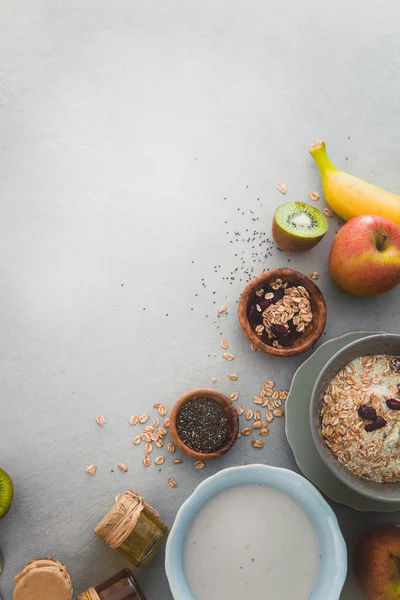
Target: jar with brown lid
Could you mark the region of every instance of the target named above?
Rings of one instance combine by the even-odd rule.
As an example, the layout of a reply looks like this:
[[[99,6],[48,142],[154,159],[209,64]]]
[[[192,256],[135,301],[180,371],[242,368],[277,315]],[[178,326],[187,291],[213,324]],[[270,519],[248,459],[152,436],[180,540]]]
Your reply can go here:
[[[114,504],[95,529],[95,534],[111,548],[120,551],[136,568],[149,563],[168,535],[168,529],[160,519],[158,513],[151,507],[133,490],[128,490],[127,492],[117,497]]]
[[[94,587],[90,588],[85,592],[79,595],[77,600],[146,600],[139,586],[130,570],[126,569],[121,571],[106,581]]]

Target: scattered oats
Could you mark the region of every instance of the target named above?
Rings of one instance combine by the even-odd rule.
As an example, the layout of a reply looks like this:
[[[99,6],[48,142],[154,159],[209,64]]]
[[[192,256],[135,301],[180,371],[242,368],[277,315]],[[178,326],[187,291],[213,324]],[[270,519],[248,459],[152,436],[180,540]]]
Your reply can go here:
[[[161,416],[166,416],[166,415],[168,411],[167,407],[163,404],[161,404],[158,409],[159,412]]]
[[[149,467],[151,463],[151,457],[149,455],[145,455],[143,458],[143,463],[145,467]]]
[[[135,416],[131,416],[130,420],[130,424],[134,426],[135,425],[139,422],[139,418],[136,414]]]
[[[168,443],[167,446],[167,450],[171,453],[175,453],[176,450],[174,445],[172,443]]]
[[[173,464],[181,464],[184,462],[180,459],[173,459]]]
[[[118,466],[121,471],[125,473],[128,471],[128,467],[124,464],[123,463],[119,463]]]
[[[277,184],[276,187],[282,194],[286,194],[288,190],[286,185],[284,184]]]
[[[165,459],[164,456],[159,456],[155,459],[154,463],[155,465],[159,465],[163,464]]]
[[[148,427],[145,427],[143,431],[145,432],[143,433],[147,433],[150,434],[154,432],[154,427],[150,426],[146,426]]]
[[[253,411],[252,409],[248,409],[246,412],[245,416],[246,420],[251,420],[253,417]]]
[[[273,411],[275,408],[275,403],[271,400],[267,402],[267,406],[269,410],[269,411]]]
[[[137,445],[141,443],[141,435],[138,435],[133,438],[133,444]]]
[[[99,426],[104,427],[105,423],[105,419],[104,416],[100,415],[98,417],[97,415],[96,421]]]
[[[146,413],[143,413],[143,414],[139,416],[139,422],[142,424],[146,423],[148,421],[149,417],[150,416]]]
[[[237,401],[239,396],[238,392],[235,392],[230,395],[230,398],[232,402],[233,402]]]
[[[149,442],[145,444],[144,451],[146,454],[150,454],[152,452],[153,448],[152,444],[153,443]]]
[[[156,430],[156,432],[161,438],[165,438],[167,434],[167,432],[164,428],[160,427]]]
[[[281,409],[279,408],[274,410],[273,415],[276,417],[282,417],[284,415],[284,411]]]
[[[270,433],[269,432],[268,428],[262,428],[259,433],[262,436],[266,436]]]
[[[235,374],[229,374],[228,376],[230,380],[235,381],[239,380],[238,379],[238,376]]]
[[[242,429],[241,434],[244,436],[248,436],[252,433],[252,429],[250,427],[246,427]]]
[[[257,421],[261,421],[261,412],[259,410],[255,410],[257,411],[254,411],[254,420]]]
[[[95,474],[97,470],[97,466],[95,464],[91,464],[84,470],[91,476],[93,476]]]
[[[160,407],[161,403],[154,403],[153,406],[156,410],[157,409]]]
[[[279,397],[283,400],[285,400],[286,399],[288,395],[288,391],[284,390],[279,390]]]
[[[224,358],[229,361],[231,361],[235,359],[235,356],[232,354],[228,352],[226,352],[223,354],[223,358]]]
[[[264,382],[264,387],[268,388],[272,388],[275,387],[275,382],[272,380],[268,380]]]
[[[164,446],[164,442],[163,439],[158,439],[158,440],[154,442],[155,446],[158,448],[162,448]]]
[[[278,391],[274,391],[272,395],[272,400],[274,401],[278,399],[279,397],[279,393]]]
[[[269,423],[273,421],[274,416],[273,415],[269,410],[266,414],[266,419],[268,423],[269,421]]]
[[[159,441],[159,435],[155,433],[151,433],[150,436],[151,437],[151,441],[155,443],[155,442]]]
[[[165,428],[169,428],[170,426],[170,419],[168,418],[166,418],[163,423],[163,424]]]
[[[310,277],[315,280],[319,279],[319,275],[317,271],[316,273],[315,271],[310,273]]]
[[[221,305],[218,310],[219,315],[220,314],[226,312],[227,308],[227,306],[225,305]]]
[[[213,377],[212,380],[213,383],[217,383],[217,378],[215,377]]]
[[[171,476],[168,480],[169,485],[174,488],[178,487],[177,486],[177,483],[175,479],[172,477]]]
[[[238,405],[237,412],[238,416],[240,416],[244,413],[245,409],[246,408],[242,405],[240,405],[239,407]]]
[[[226,350],[228,347],[228,342],[227,344],[226,340],[222,339],[221,342],[221,347]]]
[[[254,396],[253,399],[252,398],[254,404],[261,405],[263,403],[263,399],[259,396]]]
[[[324,213],[328,218],[332,218],[334,213],[333,212],[332,210],[328,208],[324,208]]]
[[[253,447],[260,449],[264,447],[264,443],[260,440],[256,439],[251,442]]]
[[[320,197],[319,193],[315,192],[316,191],[311,191],[309,194],[310,199],[314,201],[317,201],[321,198]]]
[[[250,345],[252,352],[256,352],[257,350],[257,349],[253,344],[252,342]]]
[[[143,442],[149,443],[151,440],[150,434],[144,432],[144,433],[141,434],[141,438]]]
[[[157,428],[159,426],[159,422],[160,422],[158,418],[156,418],[158,417],[154,418],[153,423],[154,428]]]
[[[205,467],[205,463],[203,461],[199,460],[193,463],[194,468],[198,470],[203,469]]]
[[[255,421],[253,424],[253,429],[261,429],[262,427],[261,422],[259,421]]]

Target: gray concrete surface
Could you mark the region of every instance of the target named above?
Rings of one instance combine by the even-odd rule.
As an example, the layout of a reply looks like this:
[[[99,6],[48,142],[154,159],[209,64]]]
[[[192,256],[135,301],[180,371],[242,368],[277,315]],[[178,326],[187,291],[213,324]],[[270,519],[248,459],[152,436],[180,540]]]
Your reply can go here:
[[[157,0],[0,0],[1,46],[0,236],[1,242],[1,376],[0,463],[14,478],[16,495],[11,512],[0,524],[0,542],[7,562],[0,583],[5,600],[12,598],[12,578],[28,560],[45,555],[55,556],[68,566],[77,593],[114,572],[125,563],[92,536],[94,526],[117,494],[129,486],[140,491],[171,527],[177,510],[199,482],[223,467],[255,461],[296,469],[280,422],[274,423],[264,451],[257,452],[242,438],[229,455],[198,473],[190,465],[143,468],[141,450],[133,446],[129,416],[147,410],[157,400],[169,406],[190,387],[211,385],[212,376],[219,378],[216,387],[226,393],[236,390],[247,404],[266,378],[274,378],[280,387],[288,387],[295,369],[306,357],[285,360],[252,354],[236,323],[236,301],[246,280],[245,271],[288,265],[304,272],[318,271],[330,312],[324,340],[351,330],[369,328],[398,331],[398,290],[370,302],[344,296],[328,277],[327,255],[339,221],[332,219],[328,235],[317,248],[301,256],[283,254],[273,247],[266,258],[262,232],[269,232],[274,208],[285,200],[308,200],[309,190],[320,190],[319,176],[307,150],[312,140],[324,138],[336,164],[390,189],[400,190],[398,101],[399,93],[399,8],[397,0],[339,0],[325,4],[319,1]],[[149,600],[171,600],[161,554],[137,575]],[[388,516],[359,514],[342,506],[334,506],[350,549],[360,531]],[[236,359],[232,365],[221,358],[220,333],[228,340]],[[92,479],[84,471],[89,462],[99,466]],[[282,181],[290,190],[285,198],[274,187]],[[226,302],[229,313],[216,318],[217,306]],[[166,480],[174,472],[179,488],[171,490]],[[108,420],[101,430],[94,419],[101,412]],[[240,378],[232,384],[226,375],[234,369]],[[126,462],[129,473],[119,473],[117,462]],[[354,598],[351,581],[345,598]]]

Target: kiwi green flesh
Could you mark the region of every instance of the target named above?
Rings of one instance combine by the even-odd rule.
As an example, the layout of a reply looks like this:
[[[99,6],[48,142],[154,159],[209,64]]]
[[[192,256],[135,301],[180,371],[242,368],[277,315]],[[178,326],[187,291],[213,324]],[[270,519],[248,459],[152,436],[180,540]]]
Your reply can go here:
[[[297,237],[304,238],[321,238],[326,232],[328,228],[328,224],[324,215],[317,209],[304,203],[298,202],[291,202],[280,206],[276,211],[275,218],[278,225],[285,231]]]
[[[13,498],[13,484],[11,479],[7,473],[4,470],[0,469],[0,519],[5,516],[9,509],[11,505]]]

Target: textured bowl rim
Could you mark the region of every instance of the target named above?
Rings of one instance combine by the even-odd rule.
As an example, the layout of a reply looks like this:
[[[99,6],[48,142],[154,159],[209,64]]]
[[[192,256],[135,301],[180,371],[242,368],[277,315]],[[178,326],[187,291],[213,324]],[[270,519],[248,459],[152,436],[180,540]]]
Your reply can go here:
[[[355,492],[365,497],[387,503],[399,503],[399,498],[393,499],[381,496],[373,491],[366,490],[355,485],[351,485],[349,480],[346,476],[347,472],[338,464],[332,462],[330,450],[321,441],[319,437],[318,432],[314,426],[314,416],[315,406],[318,401],[317,392],[320,383],[329,367],[337,361],[344,352],[356,347],[367,340],[381,339],[383,342],[389,338],[400,340],[400,334],[382,333],[367,336],[346,345],[333,355],[327,362],[317,378],[312,391],[309,412],[310,423],[311,431],[315,447],[325,465],[337,479]],[[360,478],[364,483],[368,483],[368,479]],[[391,483],[382,483],[382,487]]]
[[[286,493],[303,508],[312,522],[319,541],[321,555],[321,540],[329,552],[325,559],[323,554],[315,584],[309,600],[338,600],[347,575],[347,548],[336,517],[332,509],[319,492],[307,479],[291,470],[259,464],[227,468],[203,481],[183,504],[179,510],[167,541],[165,563],[166,573],[174,600],[196,600],[190,591],[184,574],[182,562],[183,547],[186,533],[193,519],[203,505],[212,497],[224,489],[247,483],[253,483],[269,485]]]

